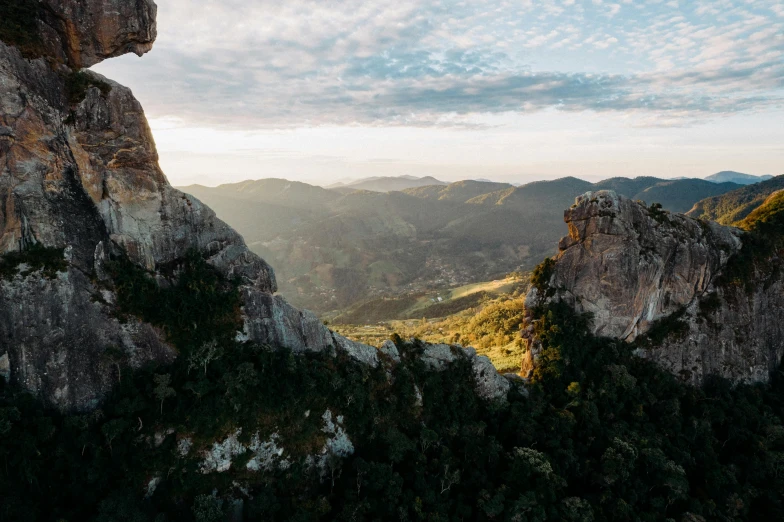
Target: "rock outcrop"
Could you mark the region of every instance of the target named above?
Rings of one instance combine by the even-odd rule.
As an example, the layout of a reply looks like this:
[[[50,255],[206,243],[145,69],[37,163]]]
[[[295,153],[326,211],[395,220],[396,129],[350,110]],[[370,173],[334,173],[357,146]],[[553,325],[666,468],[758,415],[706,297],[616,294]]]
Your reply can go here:
[[[48,56],[77,69],[94,65],[108,58],[115,57],[132,52],[140,56],[150,50],[157,35],[156,17],[157,7],[152,0],[41,0],[39,4],[41,14],[39,24],[42,39]]]
[[[155,4],[150,0],[73,0],[42,2],[39,26],[47,55],[36,59],[24,58],[21,51],[0,41],[0,254],[28,251],[36,246],[63,250],[68,266],[51,279],[38,271],[22,271],[0,281],[0,356],[9,362],[6,376],[62,409],[91,409],[118,378],[107,350],[119,349],[134,367],[152,360],[169,361],[176,355],[158,330],[142,322],[119,322],[114,305],[115,297],[105,283],[104,264],[111,255],[121,254],[154,274],[174,268],[194,249],[228,278],[240,277],[245,292],[275,301],[276,308],[247,306],[248,324],[266,324],[248,332],[248,339],[260,342],[272,341],[295,350],[321,349],[337,340],[312,314],[292,310],[281,298],[270,295],[277,290],[273,269],[247,249],[241,237],[198,200],[172,188],[159,167],[156,148],[142,109],[130,90],[93,72],[76,70],[128,52],[140,54],[150,49],[155,36]],[[371,348],[347,341],[343,344],[367,354]],[[289,319],[299,313],[304,319],[294,323]]]
[[[526,303],[529,308],[548,299],[564,300],[577,311],[591,313],[594,334],[632,342],[649,332],[658,322],[670,318],[672,330],[659,345],[639,342],[638,355],[653,360],[688,382],[699,383],[708,375],[718,375],[740,382],[766,381],[784,354],[784,331],[780,319],[784,313],[784,295],[780,276],[749,292],[737,286],[718,284],[719,277],[731,256],[741,250],[744,234],[741,230],[666,212],[655,206],[647,207],[610,191],[582,195],[564,215],[570,234],[561,240],[549,281],[552,296],[542,296],[536,288],[529,293]],[[537,350],[534,338],[533,353]]]
[[[379,364],[378,349],[343,338],[327,329],[312,312],[296,310],[279,295],[272,267],[247,249],[243,239],[197,199],[171,188],[160,168],[155,144],[141,106],[129,89],[88,70],[78,70],[108,58],[131,52],[141,55],[151,48],[156,35],[155,4],[150,0],[43,0],[36,4],[40,15],[37,23],[43,56],[33,58],[12,45],[0,42],[0,255],[29,252],[41,248],[62,250],[64,266],[53,274],[30,268],[3,275],[0,285],[0,369],[4,376],[62,410],[86,410],[95,406],[121,375],[117,357],[135,368],[151,361],[166,362],[177,356],[161,331],[138,320],[119,321],[106,262],[123,255],[164,282],[179,270],[189,252],[195,251],[227,278],[240,281],[245,329],[237,334],[240,340],[287,348],[295,352],[338,350],[373,368]],[[493,381],[483,368],[482,383]]]

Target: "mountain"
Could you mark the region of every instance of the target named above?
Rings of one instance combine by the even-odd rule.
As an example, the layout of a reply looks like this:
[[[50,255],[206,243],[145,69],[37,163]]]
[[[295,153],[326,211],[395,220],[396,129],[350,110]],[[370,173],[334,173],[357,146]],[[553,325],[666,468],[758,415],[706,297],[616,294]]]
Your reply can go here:
[[[687,214],[691,217],[716,221],[722,224],[730,225],[742,220],[767,199],[773,193],[784,188],[784,174],[761,182],[743,187],[726,193],[720,196],[716,196],[697,202]]]
[[[0,220],[0,520],[186,521],[207,522],[258,520],[567,520],[782,520],[783,383],[765,380],[781,347],[781,200],[775,193],[749,217],[748,232],[708,224],[595,191],[566,212],[572,236],[563,242],[564,255],[535,269],[531,284],[546,298],[561,293],[564,301],[538,302],[524,310],[515,302],[486,308],[469,326],[480,339],[495,336],[525,353],[508,353],[534,366],[530,379],[501,374],[474,348],[390,337],[377,348],[351,341],[327,329],[313,314],[293,307],[277,294],[273,270],[246,247],[241,237],[198,200],[171,187],[158,166],[154,143],[139,103],[126,88],[82,68],[131,51],[142,55],[154,41],[156,5],[150,0],[19,0],[0,2],[0,164]],[[299,234],[321,233],[339,248],[385,230],[383,249],[395,250],[394,238],[426,237],[430,245],[467,208],[499,217],[509,208],[419,198],[403,193],[355,192],[335,200],[315,189],[276,180],[221,188],[217,197],[240,203],[306,209],[311,198],[325,228],[291,227]],[[665,313],[705,287],[716,292],[699,296],[699,317],[693,318],[693,303],[678,317],[667,316],[646,331],[647,344],[595,335],[595,326],[566,302],[571,291],[578,306],[614,306],[610,324],[642,324],[637,313]],[[705,379],[702,388],[685,383],[716,374],[732,380]],[[344,213],[354,210],[368,220],[355,224]],[[677,372],[685,361],[696,364],[694,373]],[[596,314],[600,325],[608,324],[608,314]],[[468,243],[461,235],[452,249]]]
[[[436,185],[447,185],[447,183],[436,179],[430,176],[419,178],[411,176],[400,176],[398,177],[374,177],[362,179],[348,183],[339,183],[328,186],[326,188],[338,191],[344,194],[354,190],[362,190],[380,192],[400,191],[411,188]]]
[[[383,296],[407,294],[435,288],[452,287],[500,278],[513,271],[529,269],[542,257],[549,254],[564,229],[562,209],[569,207],[577,196],[588,191],[612,189],[636,199],[661,203],[665,208],[683,212],[703,198],[738,188],[736,184],[719,184],[701,180],[664,180],[650,177],[609,179],[595,184],[574,177],[533,183],[517,187],[510,184],[467,180],[444,185],[431,185],[389,192],[347,189],[345,193],[284,180],[257,180],[211,188],[196,186],[180,188],[207,204],[242,234],[251,249],[274,266],[280,289],[296,306],[305,306],[321,314],[340,311]]]
[[[779,250],[784,244],[784,213],[780,207],[781,198],[772,197],[762,214],[767,219],[748,223],[749,233],[639,204],[611,191],[601,191],[583,196],[565,215],[571,233],[559,243],[559,254],[547,265],[546,288],[536,284],[526,300],[529,310],[545,299],[566,303],[578,313],[591,313],[592,331],[597,335],[633,342],[644,340],[638,352],[688,382],[702,383],[708,375],[719,375],[734,381],[755,382],[768,381],[784,355],[784,324],[764,319],[784,315],[784,280],[780,272]]]
[[[473,198],[485,194],[512,188],[513,186],[509,184],[477,180],[465,180],[443,185],[430,185],[417,188],[409,188],[404,190],[405,193],[419,198],[446,201],[454,201],[464,203]]]
[[[240,235],[197,199],[172,188],[158,165],[156,148],[142,108],[129,89],[86,69],[102,60],[132,52],[142,55],[151,48],[156,35],[156,5],[150,0],[119,1],[108,7],[98,0],[24,1],[0,4],[0,90],[3,130],[0,134],[0,198],[6,203],[0,212],[0,371],[13,393],[28,392],[48,407],[65,412],[94,410],[125,374],[150,366],[171,364],[176,357],[194,357],[213,342],[237,338],[299,352],[337,349],[350,357],[374,356],[377,349],[349,341],[329,331],[314,314],[295,309],[278,294],[274,270],[248,248]],[[304,209],[320,195],[326,206],[333,194],[323,189],[276,180],[242,183],[216,191],[236,207],[249,202],[269,208],[279,199],[286,199],[286,209]],[[293,215],[276,216],[281,223]]]
[[[748,185],[757,183],[771,179],[773,175],[765,175],[757,176],[731,171],[723,171],[704,178],[707,179],[706,180],[719,183],[730,182],[742,185]]]

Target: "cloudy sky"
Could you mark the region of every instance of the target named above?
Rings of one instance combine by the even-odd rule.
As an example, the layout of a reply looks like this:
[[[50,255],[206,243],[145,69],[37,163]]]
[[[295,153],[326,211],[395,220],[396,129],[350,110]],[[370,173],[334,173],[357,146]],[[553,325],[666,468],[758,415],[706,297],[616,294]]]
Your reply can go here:
[[[420,1],[400,0],[159,0],[158,42],[143,60],[131,55],[101,63],[95,70],[132,88],[145,108],[159,148],[162,166],[173,184],[216,184],[253,178],[278,177],[314,182],[379,175],[431,175],[449,180],[481,178],[518,182],[575,175],[589,180],[618,175],[705,176],[723,169],[759,174],[784,174],[784,7],[779,0],[515,0]]]

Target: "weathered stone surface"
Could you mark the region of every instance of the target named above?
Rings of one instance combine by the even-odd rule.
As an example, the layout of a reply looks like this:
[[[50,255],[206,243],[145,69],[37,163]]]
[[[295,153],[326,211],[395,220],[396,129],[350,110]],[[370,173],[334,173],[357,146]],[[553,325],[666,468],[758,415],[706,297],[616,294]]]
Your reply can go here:
[[[422,360],[429,369],[437,371],[441,371],[445,369],[459,357],[459,348],[444,344],[430,344],[426,345],[421,357]]]
[[[738,381],[765,381],[784,355],[784,333],[780,318],[784,316],[784,295],[780,276],[748,293],[742,288],[718,288],[715,281],[729,258],[741,248],[744,233],[737,229],[699,221],[677,214],[649,208],[609,191],[582,195],[564,215],[570,234],[561,241],[550,285],[557,292],[553,298],[568,302],[579,312],[590,312],[593,316],[593,329],[596,334],[630,341],[647,332],[656,321],[681,311],[689,330],[681,336],[671,336],[661,346],[639,350],[639,355],[653,360],[689,382],[700,383],[708,374],[716,374]],[[714,311],[707,312],[699,304],[714,293],[718,303]],[[533,289],[526,298],[529,308],[542,299]],[[537,352],[536,340],[532,339],[532,354]]]
[[[79,269],[71,268],[50,280],[37,271],[27,276],[18,275],[10,281],[0,281],[0,351],[8,350],[10,380],[47,399],[50,404],[65,409],[90,409],[117,382],[123,367],[138,367],[151,360],[168,361],[174,360],[175,352],[163,342],[160,333],[150,325],[132,320],[123,324],[112,316],[111,306],[101,299],[99,291]]]
[[[645,206],[609,191],[594,192],[578,197],[574,207],[566,211],[565,220],[569,228],[569,235],[561,240],[551,285],[559,290],[559,298],[571,301],[579,311],[592,313],[594,317],[594,330],[597,335],[615,337],[631,341],[649,328],[653,321],[666,317],[686,305],[705,290],[732,253],[741,248],[740,231],[713,224],[704,224],[681,215],[662,211],[657,220]]]
[[[483,355],[481,356],[476,356],[472,358],[472,366],[474,375],[475,389],[478,395],[488,400],[505,400],[508,392],[511,387],[510,381],[503,376],[499,374],[488,357]]]
[[[379,348],[379,351],[387,356],[395,363],[399,363],[401,360],[400,356],[399,351],[395,343],[390,340],[385,340]]]
[[[253,287],[243,287],[243,296],[245,325],[239,339],[252,341],[259,344],[287,348],[297,353],[308,352],[317,352],[334,349],[342,351],[361,363],[374,367],[378,365],[378,350],[374,347],[352,341],[332,332],[311,311],[295,309],[280,296],[261,291]]]
[[[427,367],[434,371],[446,371],[452,363],[461,359],[468,360],[472,366],[475,390],[480,397],[489,400],[504,400],[511,386],[510,381],[498,373],[487,356],[477,356],[476,350],[471,347],[463,347],[444,344],[427,344],[424,349],[421,358]]]
[[[155,4],[150,0],[44,0],[40,26],[49,57],[32,60],[23,58],[19,51],[0,42],[0,255],[37,245],[67,249],[69,269],[52,281],[35,274],[0,283],[0,353],[7,353],[10,379],[64,410],[93,408],[120,375],[122,364],[137,366],[152,360],[168,362],[175,355],[152,326],[137,322],[118,324],[110,278],[105,266],[112,255],[121,254],[153,274],[172,273],[183,263],[186,253],[196,251],[228,278],[240,278],[245,326],[237,338],[299,352],[339,351],[372,368],[379,364],[378,349],[343,338],[327,329],[310,311],[295,309],[278,295],[273,269],[248,250],[241,237],[201,202],[172,188],[158,165],[158,155],[142,108],[129,89],[90,71],[81,71],[85,92],[74,92],[68,81],[76,70],[128,52],[145,53],[155,40]],[[483,395],[496,397],[507,381],[488,369],[486,362],[456,347],[458,355],[475,361]],[[394,361],[401,359],[394,345],[383,350]],[[113,348],[119,348],[128,360],[117,362]]]
[[[106,59],[133,52],[139,56],[150,50],[157,35],[156,16],[158,6],[151,0],[42,0],[42,19],[40,25],[45,45],[49,54],[60,59],[75,68],[89,67]]]
[[[128,354],[126,364],[137,366],[149,360],[170,361],[174,354],[150,325],[116,322],[112,290],[96,287],[94,281],[107,281],[104,265],[110,255],[123,252],[133,261],[152,272],[176,267],[192,249],[199,252],[228,278],[239,277],[243,284],[260,292],[274,292],[277,286],[270,266],[247,249],[241,237],[197,200],[171,188],[159,167],[157,152],[141,106],[128,89],[87,70],[82,73],[90,82],[83,93],[69,91],[67,79],[74,74],[71,68],[89,66],[105,58],[131,52],[142,53],[149,49],[155,37],[155,4],[149,0],[45,0],[40,25],[50,59],[25,60],[17,49],[0,42],[0,254],[26,249],[33,245],[68,249],[69,270],[52,281],[35,274],[0,284],[0,335],[9,360],[10,379],[65,410],[91,408],[118,378],[122,364],[109,364],[103,352],[116,347]]]

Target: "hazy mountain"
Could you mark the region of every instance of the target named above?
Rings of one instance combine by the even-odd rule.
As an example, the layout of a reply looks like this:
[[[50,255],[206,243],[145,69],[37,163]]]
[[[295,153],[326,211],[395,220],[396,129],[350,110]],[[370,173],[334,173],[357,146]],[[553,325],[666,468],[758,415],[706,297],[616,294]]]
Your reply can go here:
[[[784,174],[765,181],[737,189],[719,196],[713,197],[697,202],[687,214],[692,217],[716,221],[722,224],[733,224],[742,220],[758,207],[763,204],[768,197],[775,192],[784,189]]]
[[[320,187],[299,182],[270,178],[223,185],[215,187],[207,187],[200,185],[181,187],[183,191],[203,201],[209,201],[209,206],[221,217],[243,233],[249,243],[256,242],[256,250],[260,252],[258,242],[272,239],[285,234],[297,227],[319,219],[327,215],[329,205],[342,197],[339,193]]]
[[[361,179],[350,183],[339,183],[327,186],[326,188],[336,190],[342,193],[346,193],[352,190],[365,190],[379,192],[401,191],[411,188],[436,185],[447,185],[447,183],[436,179],[430,176],[419,178],[411,176],[401,176],[397,177],[374,177]]]
[[[465,180],[452,183],[448,185],[433,185],[406,189],[404,192],[410,195],[421,198],[465,202],[475,197],[489,193],[514,188],[511,184],[480,180]]]
[[[705,179],[712,182],[722,183],[723,182],[730,182],[745,185],[753,184],[773,178],[773,175],[764,175],[758,176],[747,174],[731,171],[723,171],[707,177]]]
[[[349,193],[278,179],[251,181],[214,187],[190,186],[182,189],[206,203],[242,234],[251,248],[274,266],[282,293],[296,304],[309,307],[319,313],[344,308],[373,297],[467,284],[497,278],[516,270],[529,268],[551,253],[559,238],[566,233],[562,212],[573,204],[575,197],[587,191],[611,189],[635,199],[659,203],[676,212],[690,209],[696,201],[740,187],[734,184],[719,184],[701,180],[664,180],[650,177],[612,178],[595,184],[570,176],[559,180],[533,182],[519,187],[504,183],[469,180],[384,192],[341,187]],[[404,178],[405,182],[422,181]],[[367,183],[385,181],[378,178]]]
[[[612,178],[596,183],[592,183],[573,177],[569,177],[556,180],[535,182],[512,189],[506,189],[476,197],[468,202],[478,204],[494,204],[516,208],[529,214],[552,213],[554,208],[560,209],[557,214],[571,205],[576,196],[588,191],[613,190],[635,200],[641,200],[649,203],[658,202],[669,210],[677,212],[687,212],[695,202],[703,198],[722,194],[740,187],[732,183],[714,183],[698,179],[664,180],[652,177],[624,178]]]

